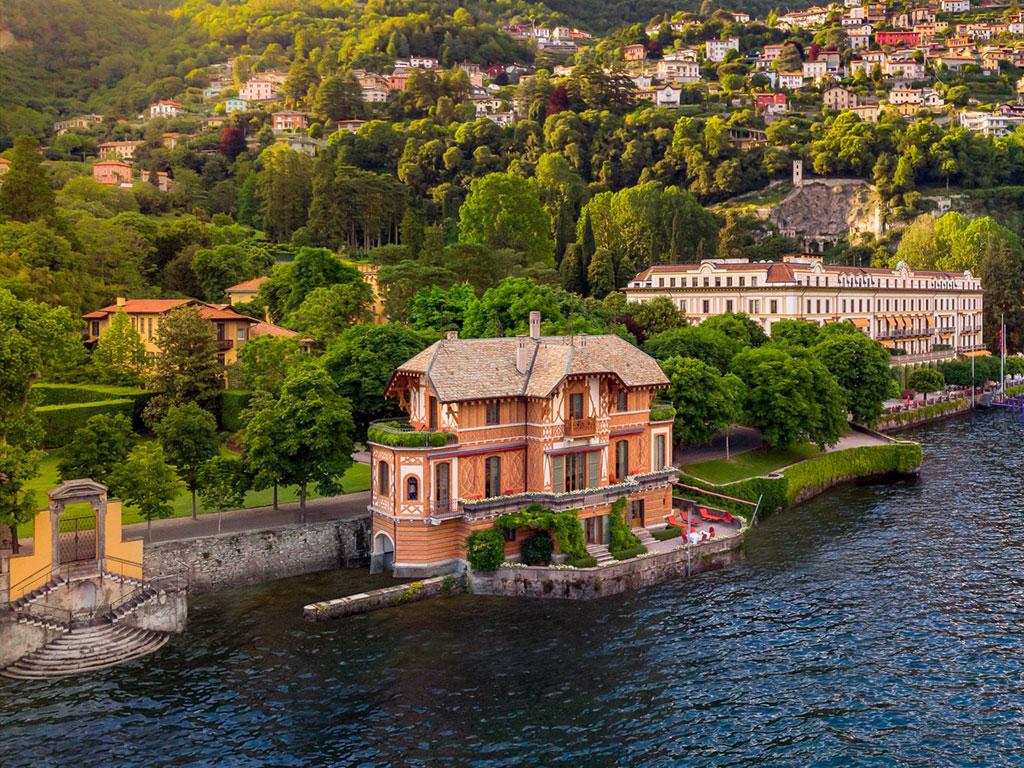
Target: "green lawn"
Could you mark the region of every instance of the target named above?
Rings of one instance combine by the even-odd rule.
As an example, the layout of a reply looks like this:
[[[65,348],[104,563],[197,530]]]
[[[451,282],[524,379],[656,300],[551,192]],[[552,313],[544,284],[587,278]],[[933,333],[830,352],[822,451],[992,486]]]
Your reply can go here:
[[[821,451],[813,444],[803,444],[783,449],[754,450],[735,455],[729,460],[714,460],[696,463],[680,468],[685,472],[701,479],[716,483],[730,482],[764,474],[788,465],[819,455]]]
[[[52,451],[47,453],[40,466],[40,474],[27,486],[35,492],[35,501],[38,508],[46,507],[46,493],[59,483],[57,468],[60,456],[58,451]],[[344,494],[369,490],[370,485],[370,467],[355,461],[343,477]],[[271,505],[273,501],[273,489],[268,489],[261,491],[253,491],[246,495],[244,507],[248,508]],[[191,515],[191,494],[184,489],[173,501],[173,517],[183,517]],[[280,487],[278,494],[279,504],[298,500],[297,487]],[[129,524],[145,521],[133,507],[127,506],[123,513],[123,524]],[[28,522],[19,526],[18,533],[19,537],[27,537],[32,535],[32,523]],[[208,512],[204,509],[201,500],[196,499],[200,515]],[[310,489],[309,499],[318,497],[314,489]],[[222,449],[222,453],[229,453],[226,449]]]

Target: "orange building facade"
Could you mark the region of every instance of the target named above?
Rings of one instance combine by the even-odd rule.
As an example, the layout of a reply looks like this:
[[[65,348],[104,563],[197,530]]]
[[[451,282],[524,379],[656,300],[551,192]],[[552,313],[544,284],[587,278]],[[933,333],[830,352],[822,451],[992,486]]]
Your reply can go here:
[[[450,334],[398,368],[386,390],[408,414],[408,422],[379,424],[371,428],[373,570],[392,570],[396,576],[422,576],[457,571],[465,562],[465,542],[471,532],[493,527],[497,518],[537,503],[554,511],[577,510],[589,545],[608,543],[610,505],[625,495],[628,521],[632,527],[660,526],[671,510],[672,417],[651,420],[655,394],[668,383],[657,362],[617,336],[541,337],[539,313],[531,313],[530,337],[461,340]],[[515,561],[526,531],[506,531],[506,558]]]

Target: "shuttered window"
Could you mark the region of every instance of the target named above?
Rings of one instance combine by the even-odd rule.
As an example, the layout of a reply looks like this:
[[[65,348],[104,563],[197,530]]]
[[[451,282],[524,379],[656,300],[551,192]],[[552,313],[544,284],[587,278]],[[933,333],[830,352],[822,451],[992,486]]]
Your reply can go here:
[[[564,492],[565,488],[565,456],[556,456],[552,458],[552,488],[554,492]]]
[[[600,473],[600,451],[594,451],[587,454],[587,476],[584,487],[590,488],[598,486]]]

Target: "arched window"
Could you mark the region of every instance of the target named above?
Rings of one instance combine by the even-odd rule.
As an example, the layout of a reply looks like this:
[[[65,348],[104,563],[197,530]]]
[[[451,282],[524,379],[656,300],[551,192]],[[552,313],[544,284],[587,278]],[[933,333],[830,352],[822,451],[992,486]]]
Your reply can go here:
[[[407,480],[406,491],[406,496],[408,501],[414,501],[418,500],[418,478],[414,476],[410,476]]]
[[[387,463],[381,460],[378,465],[378,495],[385,496],[389,495],[389,467]]]

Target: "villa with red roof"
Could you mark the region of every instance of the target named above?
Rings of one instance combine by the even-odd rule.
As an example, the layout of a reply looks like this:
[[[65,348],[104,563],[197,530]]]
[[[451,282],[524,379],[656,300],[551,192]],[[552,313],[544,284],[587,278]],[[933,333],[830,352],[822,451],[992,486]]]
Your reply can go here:
[[[119,296],[114,304],[83,315],[86,325],[85,344],[92,346],[108,328],[113,315],[120,311],[125,312],[138,332],[151,358],[159,354],[158,333],[161,320],[169,311],[188,305],[196,306],[202,316],[211,322],[220,364],[227,366],[237,361],[238,349],[250,339],[263,335],[279,337],[299,337],[294,331],[241,314],[228,305],[208,304],[189,298],[167,299],[128,299]],[[309,340],[301,339],[302,346],[309,347]]]
[[[456,572],[466,560],[466,539],[472,532],[494,527],[497,517],[519,511],[535,503],[557,512],[573,509],[582,521],[587,544],[600,547],[607,543],[613,502],[626,497],[625,521],[632,527],[662,527],[671,507],[673,410],[651,409],[658,391],[669,383],[656,361],[617,335],[540,336],[540,313],[532,312],[529,336],[461,340],[453,332],[397,368],[385,393],[396,399],[409,418],[375,425],[370,430],[372,481],[370,508],[373,520],[373,568],[406,577]],[[517,560],[526,531],[506,531],[506,559]]]

